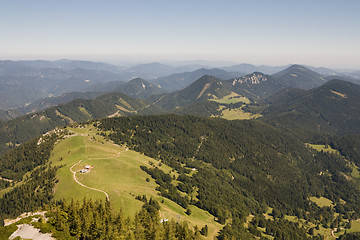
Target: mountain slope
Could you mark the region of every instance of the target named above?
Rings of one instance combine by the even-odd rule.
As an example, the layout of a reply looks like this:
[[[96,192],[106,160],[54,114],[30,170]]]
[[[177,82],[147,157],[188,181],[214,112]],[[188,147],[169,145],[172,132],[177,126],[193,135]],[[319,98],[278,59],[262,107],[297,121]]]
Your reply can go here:
[[[99,96],[105,94],[101,92],[72,92],[68,93],[65,93],[59,96],[55,97],[50,97],[35,101],[25,106],[14,109],[20,114],[15,117],[26,114],[40,111],[50,107],[62,104],[65,104],[74,100],[79,99],[93,99]]]
[[[280,214],[295,215],[299,218],[305,217],[317,226],[323,220],[323,216],[333,215],[332,211],[341,211],[347,207],[358,209],[357,200],[360,196],[355,180],[351,181],[347,180],[352,171],[348,162],[338,155],[321,152],[308,148],[305,144],[283,132],[258,121],[228,121],[217,119],[208,119],[186,116],[168,115],[105,119],[101,121],[99,126],[102,131],[112,131],[109,137],[118,144],[125,144],[131,149],[142,152],[175,168],[182,176],[177,179],[180,190],[186,192],[196,188],[196,199],[193,204],[214,214],[221,222],[232,221],[232,226],[236,228],[244,225],[244,220],[251,212],[262,216],[268,206],[274,208],[273,214],[274,224],[277,218],[282,218]],[[336,202],[337,208],[321,208],[309,200],[313,196],[322,196]],[[156,180],[160,179],[155,166],[146,170]],[[166,185],[162,185],[161,195],[171,197],[170,190]],[[286,222],[281,222],[279,231],[286,231]],[[194,168],[197,172],[188,175],[186,171]],[[307,239],[299,237],[286,237],[283,239]],[[354,218],[359,217],[356,211]],[[237,222],[233,219],[244,219]],[[340,204],[340,199],[346,200]],[[310,229],[305,223],[304,227]]]
[[[247,74],[249,74],[255,72],[261,72],[267,74],[272,74],[283,70],[288,66],[267,66],[265,65],[257,66],[250,64],[243,63],[243,64],[234,65],[226,67],[222,67],[223,70],[231,72],[241,72]]]
[[[5,122],[0,122],[0,153],[3,153],[9,149],[57,127],[77,122],[82,122],[94,119],[118,116],[144,114],[152,114],[161,113],[162,110],[142,100],[132,98],[120,93],[111,93],[92,99],[78,99],[68,103],[49,108],[39,112],[33,113]]]
[[[222,96],[229,95],[232,91],[225,87],[225,86],[221,80],[212,76],[205,75],[184,89],[173,93],[150,97],[149,101],[151,100],[155,106],[158,106],[165,109],[173,109],[191,104],[208,100],[217,97],[221,98]]]
[[[160,88],[140,78],[136,78],[131,80],[122,86],[119,87],[114,89],[115,92],[120,92],[130,96],[143,99],[148,97],[152,95],[161,94],[165,92]]]
[[[227,72],[223,70],[215,68],[211,69],[200,68],[192,72],[188,72],[173,74],[169,76],[163,77],[158,78],[151,81],[153,83],[157,85],[161,86],[162,89],[168,92],[172,92],[178,90],[180,90],[188,86],[194,82],[198,79],[205,75],[210,75],[219,78],[223,80],[227,80],[235,77],[239,77],[243,75],[245,75],[244,74],[237,72]]]
[[[293,65],[288,68],[284,70],[274,74],[272,76],[278,79],[283,85],[283,87],[290,87],[304,89],[309,89],[320,86],[321,85],[325,83],[326,81],[322,75],[300,65]]]
[[[272,97],[267,100],[269,106],[261,113],[265,116],[264,120],[272,125],[281,127],[289,130],[304,131],[322,132],[341,135],[346,134],[360,134],[360,111],[359,107],[360,95],[360,86],[352,83],[339,80],[332,80],[317,88],[308,91],[290,90],[283,92],[277,96]]]
[[[283,88],[283,84],[273,77],[272,76],[257,72],[250,74],[231,80],[226,81],[227,87],[233,89],[233,91],[250,99],[254,101],[257,101],[264,98],[268,97],[277,92],[282,88]]]

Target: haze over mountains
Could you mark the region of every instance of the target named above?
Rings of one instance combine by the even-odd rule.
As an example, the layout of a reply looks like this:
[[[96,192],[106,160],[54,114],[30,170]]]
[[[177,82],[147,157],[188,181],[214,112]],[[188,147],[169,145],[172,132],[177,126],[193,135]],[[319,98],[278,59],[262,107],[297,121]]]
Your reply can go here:
[[[145,98],[151,95],[180,90],[188,86],[196,80],[205,75],[210,75],[224,80],[228,80],[241,77],[252,72],[261,72],[267,74],[272,74],[286,68],[286,66],[282,67],[258,66],[247,64],[236,65],[230,67],[210,68],[206,69],[198,65],[188,65],[177,67],[170,66],[158,63],[141,64],[128,68],[98,62],[80,61],[71,60],[47,61],[36,60],[38,61],[0,61],[0,109],[5,110],[20,107],[50,96],[59,96],[65,93],[76,91],[85,92],[90,91],[101,92],[118,91],[136,97]],[[338,73],[335,71],[314,68],[314,70],[330,75],[318,75],[308,72],[302,74],[310,74],[312,78],[323,78],[328,80],[337,77],[341,77],[349,81],[359,81],[359,75],[357,72],[351,73]],[[152,87],[152,91],[139,93],[124,83],[129,81],[134,78],[141,78],[153,85],[148,85],[148,89]],[[274,77],[280,78],[284,81],[289,81],[297,79],[293,76],[299,73],[288,68],[289,73],[287,77],[285,72],[273,74]],[[297,86],[292,83],[284,83],[281,85],[286,85],[294,87],[307,88],[315,86],[316,82],[307,86]],[[320,79],[313,79],[314,82]],[[299,79],[304,76],[298,76]]]

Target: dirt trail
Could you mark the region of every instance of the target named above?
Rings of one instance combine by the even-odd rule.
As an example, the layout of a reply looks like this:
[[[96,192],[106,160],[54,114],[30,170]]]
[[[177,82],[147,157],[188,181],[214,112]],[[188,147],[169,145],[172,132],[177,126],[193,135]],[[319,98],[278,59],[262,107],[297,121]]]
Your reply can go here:
[[[4,178],[0,176],[0,180],[6,181],[9,182],[13,182],[13,180]]]
[[[70,169],[70,171],[73,173],[73,177],[75,181],[76,182],[80,185],[91,190],[98,191],[104,193],[106,196],[108,201],[109,201],[109,197],[107,193],[105,191],[98,189],[87,186],[83,184],[76,179],[76,171],[71,170],[74,168],[72,167],[74,167],[82,161],[81,159],[79,162],[74,164]]]
[[[332,230],[331,233],[332,236],[337,239],[339,237],[335,236],[334,231],[335,231],[337,230]]]

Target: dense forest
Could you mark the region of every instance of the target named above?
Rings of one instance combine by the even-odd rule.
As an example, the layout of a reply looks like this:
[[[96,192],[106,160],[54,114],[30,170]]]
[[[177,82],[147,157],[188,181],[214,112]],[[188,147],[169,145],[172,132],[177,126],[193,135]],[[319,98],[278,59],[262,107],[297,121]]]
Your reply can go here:
[[[143,206],[133,219],[123,217],[121,209],[113,211],[109,202],[106,200],[103,202],[84,199],[81,203],[72,201],[68,203],[64,201],[58,201],[50,206],[48,206],[47,222],[41,221],[34,225],[38,227],[44,232],[52,232],[54,237],[59,240],[76,239],[106,239],[110,240],[117,239],[150,239],[148,240],[166,239],[199,240],[204,232],[196,227],[194,229],[189,226],[187,222],[176,222],[172,220],[161,223],[159,212],[160,207],[158,202],[153,199],[147,200],[145,197]]]
[[[0,158],[0,176],[7,179],[6,184],[0,185],[0,190],[1,190],[7,187],[11,187],[4,192],[0,199],[0,223],[3,224],[3,219],[8,218],[12,218],[26,211],[34,211],[46,204],[50,203],[53,197],[53,192],[56,182],[56,173],[57,169],[48,164],[48,161],[55,142],[62,135],[52,134],[47,135],[30,141],[8,152]]]
[[[191,116],[168,115],[107,118],[91,122],[98,129],[100,134],[119,144],[144,154],[170,166],[177,173],[176,177],[154,166],[141,168],[155,180],[160,195],[173,201],[186,209],[186,213],[191,215],[190,205],[194,205],[212,214],[218,222],[225,226],[218,234],[218,239],[265,239],[271,235],[275,239],[321,239],[321,236],[314,234],[314,229],[320,227],[336,229],[345,222],[360,218],[358,203],[360,199],[357,181],[351,178],[354,167],[359,166],[358,153],[359,136],[355,135],[337,137],[325,135],[318,141],[338,150],[339,154],[315,150],[290,133],[257,120],[230,121]],[[62,130],[34,139],[11,150],[0,158],[0,176],[5,179],[0,181],[0,189],[8,188],[0,198],[0,220],[17,216],[25,211],[33,211],[43,207],[51,209],[48,222],[40,222],[38,226],[44,231],[53,232],[60,239],[201,239],[200,235],[206,235],[206,228],[192,228],[184,222],[169,221],[163,224],[159,223],[158,205],[154,199],[137,198],[145,203],[140,212],[132,219],[125,219],[119,210],[111,210],[108,202],[94,202],[85,199],[82,203],[61,201],[53,202],[53,190],[57,182],[56,175],[57,168],[52,167],[48,161],[55,142],[59,140],[67,130]],[[309,199],[312,197],[325,197],[333,202],[334,207],[319,206]],[[310,229],[290,220],[284,216],[294,216],[314,226]],[[342,239],[356,239],[357,234],[342,235]]]
[[[193,204],[214,214],[220,223],[230,223],[221,234],[227,233],[242,237],[242,231],[246,235],[243,224],[247,215],[265,213],[269,206],[279,211],[280,217],[285,214],[306,217],[308,221],[318,224],[331,224],[334,220],[332,210],[327,208],[317,206],[308,199],[313,196],[323,196],[338,204],[337,213],[346,215],[347,218],[355,219],[359,217],[359,208],[357,203],[360,199],[360,194],[357,190],[355,183],[347,180],[352,170],[342,156],[313,150],[295,138],[285,133],[259,121],[227,121],[219,119],[208,119],[189,116],[168,115],[164,116],[152,116],[103,119],[97,124],[101,130],[110,131],[108,137],[117,143],[125,145],[135,150],[166,163],[178,171],[180,175],[176,180],[181,183],[175,187],[172,179],[168,177],[158,169],[142,168],[154,178],[159,185],[158,189],[162,195],[175,201],[184,207],[188,204]],[[291,232],[299,235],[303,230],[294,231],[289,223],[289,228],[283,227],[278,231],[278,235],[285,236]],[[189,173],[192,168],[197,169],[196,173],[189,177]],[[186,197],[181,197],[178,192],[187,193]],[[340,198],[346,202],[340,205]]]
[[[161,112],[161,110],[153,106],[149,106],[144,100],[135,99],[120,93],[109,93],[93,99],[78,99],[66,104],[61,104],[36,113],[27,114],[18,118],[7,121],[0,121],[0,155],[17,146],[56,128],[77,122],[83,122],[95,119],[107,117],[114,114],[118,115],[151,114]]]

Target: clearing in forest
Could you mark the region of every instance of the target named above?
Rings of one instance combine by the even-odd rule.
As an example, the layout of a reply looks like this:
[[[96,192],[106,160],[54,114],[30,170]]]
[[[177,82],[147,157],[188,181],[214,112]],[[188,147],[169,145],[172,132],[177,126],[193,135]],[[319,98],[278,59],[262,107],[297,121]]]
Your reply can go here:
[[[56,186],[55,191],[55,199],[64,199],[68,201],[72,199],[81,201],[85,198],[90,198],[95,200],[100,199],[104,201],[106,197],[104,193],[108,194],[113,210],[117,211],[121,208],[126,216],[133,217],[144,203],[134,198],[139,195],[146,195],[148,198],[153,197],[158,201],[161,207],[160,212],[162,218],[188,221],[194,226],[196,225],[201,228],[207,224],[209,228],[209,236],[215,236],[222,226],[214,221],[214,216],[205,211],[200,209],[195,206],[190,206],[192,213],[189,217],[185,212],[187,210],[183,208],[169,199],[161,197],[155,189],[157,185],[150,175],[140,169],[141,164],[148,167],[156,165],[163,171],[167,173],[175,174],[170,167],[135,151],[129,150],[125,147],[114,144],[106,140],[101,136],[97,135],[96,129],[91,126],[79,128],[67,128],[73,134],[65,138],[54,146],[51,156],[51,161],[54,165],[61,166],[57,173],[59,181]],[[91,165],[93,167],[90,172],[84,173],[79,172],[87,165]],[[75,175],[77,181],[73,180]]]

